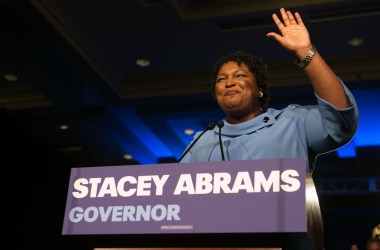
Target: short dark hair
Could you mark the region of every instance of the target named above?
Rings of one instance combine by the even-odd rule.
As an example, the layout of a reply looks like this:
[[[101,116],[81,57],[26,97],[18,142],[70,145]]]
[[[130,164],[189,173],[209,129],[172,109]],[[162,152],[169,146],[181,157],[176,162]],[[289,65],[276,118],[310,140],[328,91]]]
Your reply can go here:
[[[211,77],[211,94],[215,97],[215,87],[218,73],[221,67],[226,63],[232,61],[236,62],[240,66],[243,62],[247,66],[250,71],[255,75],[258,86],[263,93],[263,97],[259,98],[259,103],[262,109],[266,109],[268,106],[270,97],[268,83],[269,83],[267,66],[264,62],[262,58],[248,54],[247,52],[239,50],[231,53],[225,56],[220,58],[215,64],[212,70]]]

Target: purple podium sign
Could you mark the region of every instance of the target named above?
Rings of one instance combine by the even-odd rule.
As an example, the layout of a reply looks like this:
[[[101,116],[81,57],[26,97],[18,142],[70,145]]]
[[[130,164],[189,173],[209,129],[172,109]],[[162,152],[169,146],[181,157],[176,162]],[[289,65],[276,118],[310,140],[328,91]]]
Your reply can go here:
[[[100,167],[75,168],[71,170],[62,235],[118,234],[225,233],[261,233],[306,232],[306,208],[305,187],[306,169],[304,160],[297,158],[285,159],[230,161],[191,163],[177,163],[146,165],[135,165]]]

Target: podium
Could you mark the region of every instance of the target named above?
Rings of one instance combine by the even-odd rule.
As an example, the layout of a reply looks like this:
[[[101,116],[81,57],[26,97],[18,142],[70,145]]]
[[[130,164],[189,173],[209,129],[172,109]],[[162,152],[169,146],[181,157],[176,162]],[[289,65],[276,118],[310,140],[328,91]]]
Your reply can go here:
[[[282,159],[186,163],[171,163],[165,164],[75,168],[71,170],[62,234],[66,237],[81,244],[81,249],[96,249],[121,248],[125,249],[148,248],[198,248],[281,248],[283,237],[289,234],[309,232],[309,225],[321,227],[321,220],[318,201],[312,180],[306,169],[304,160],[297,158]],[[323,231],[312,229],[319,234],[308,237],[318,242]],[[312,203],[308,204],[306,197],[310,195]]]

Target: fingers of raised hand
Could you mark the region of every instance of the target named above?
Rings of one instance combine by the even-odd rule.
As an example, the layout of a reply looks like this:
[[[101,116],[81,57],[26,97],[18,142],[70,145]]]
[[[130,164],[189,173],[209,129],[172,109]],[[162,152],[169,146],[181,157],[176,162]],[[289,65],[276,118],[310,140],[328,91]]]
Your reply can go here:
[[[295,17],[296,19],[298,24],[300,25],[304,25],[301,17],[299,13],[297,12],[295,13]]]
[[[277,27],[280,31],[285,27],[283,23],[281,21],[276,14],[273,14],[272,17]]]
[[[282,9],[281,7],[280,12],[282,20],[281,22],[280,18],[276,15],[278,14],[273,14],[272,17],[276,25],[280,31],[286,27],[286,26],[295,25],[304,25],[301,17],[299,13],[297,11],[293,16],[293,13],[289,11],[286,11],[283,7]]]
[[[298,12],[295,12],[294,16],[293,13],[291,11],[287,11],[283,8],[281,8],[280,11],[284,26],[295,25],[299,24],[303,25],[303,23],[301,17]]]
[[[280,11],[281,16],[283,20],[285,26],[287,26],[291,24],[291,22],[289,18],[289,13],[292,14],[288,11],[284,11],[286,10],[283,8],[281,8]],[[291,15],[293,18],[294,21],[294,17]]]
[[[289,21],[290,21],[290,24],[297,24],[297,22],[294,17],[292,13],[290,11],[286,11],[287,16]]]

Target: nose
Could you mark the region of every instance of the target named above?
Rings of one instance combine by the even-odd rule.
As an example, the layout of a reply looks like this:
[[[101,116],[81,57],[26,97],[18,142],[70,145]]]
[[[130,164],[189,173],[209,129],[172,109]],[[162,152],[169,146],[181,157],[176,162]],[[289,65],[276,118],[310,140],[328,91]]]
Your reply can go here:
[[[232,77],[228,77],[226,82],[225,85],[226,88],[230,88],[236,85],[233,81],[233,78]]]

